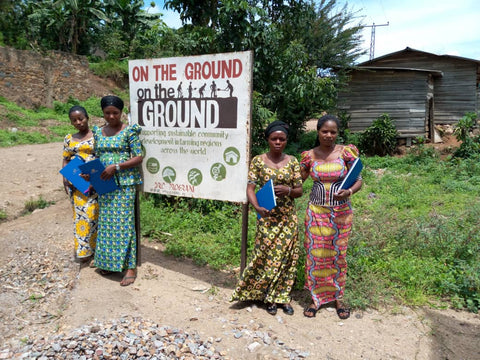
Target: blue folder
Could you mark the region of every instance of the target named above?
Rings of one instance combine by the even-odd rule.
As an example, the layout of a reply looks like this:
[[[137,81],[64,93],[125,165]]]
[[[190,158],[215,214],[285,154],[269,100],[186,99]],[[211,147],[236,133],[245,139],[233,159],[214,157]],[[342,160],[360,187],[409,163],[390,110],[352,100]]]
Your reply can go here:
[[[89,187],[90,187],[90,183],[79,176],[83,171],[78,167],[86,162],[79,156],[75,156],[59,171],[76,189],[85,194],[88,193]]]
[[[90,183],[94,188],[96,192],[100,195],[119,189],[114,176],[107,180],[103,180],[99,177],[105,169],[105,168],[98,158],[96,159],[85,163],[79,166],[82,171],[82,173],[90,175]]]
[[[276,199],[275,195],[273,182],[271,178],[263,187],[256,192],[256,195],[257,201],[260,206],[265,208],[270,211],[271,210],[276,206]],[[260,214],[257,213],[257,218],[259,219],[261,218]]]
[[[340,189],[347,189],[351,187],[357,180],[363,168],[363,165],[360,159],[361,158],[357,158],[349,170],[346,176],[343,180],[340,186]]]

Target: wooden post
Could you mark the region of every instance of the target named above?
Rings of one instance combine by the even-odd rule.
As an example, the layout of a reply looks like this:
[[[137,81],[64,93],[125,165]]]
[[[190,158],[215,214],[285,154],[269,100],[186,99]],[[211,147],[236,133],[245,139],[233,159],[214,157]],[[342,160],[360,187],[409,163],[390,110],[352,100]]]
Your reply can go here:
[[[247,252],[248,227],[248,218],[249,204],[248,202],[244,204],[242,204],[242,227],[241,248],[241,257],[240,274],[242,274],[246,266]]]

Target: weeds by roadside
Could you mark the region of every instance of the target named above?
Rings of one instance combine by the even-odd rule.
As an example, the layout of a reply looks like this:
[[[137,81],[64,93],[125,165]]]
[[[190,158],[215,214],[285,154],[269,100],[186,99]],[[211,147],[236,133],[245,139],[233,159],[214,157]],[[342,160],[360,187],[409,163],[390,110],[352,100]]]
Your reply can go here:
[[[53,204],[54,204],[54,202],[45,200],[41,195],[38,199],[31,199],[25,202],[24,207],[24,211],[23,209],[22,215],[31,214],[34,210],[39,209],[43,209]]]

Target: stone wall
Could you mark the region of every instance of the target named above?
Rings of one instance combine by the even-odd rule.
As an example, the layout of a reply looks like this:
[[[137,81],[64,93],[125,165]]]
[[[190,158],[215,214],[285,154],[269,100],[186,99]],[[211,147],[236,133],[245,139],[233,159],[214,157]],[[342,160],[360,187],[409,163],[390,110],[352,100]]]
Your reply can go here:
[[[66,102],[70,96],[83,101],[92,96],[102,96],[113,93],[113,90],[118,88],[115,83],[95,76],[88,68],[88,62],[86,57],[55,51],[44,55],[34,51],[20,50],[7,47],[0,47],[0,96],[12,101],[25,108],[52,107],[54,101]]]

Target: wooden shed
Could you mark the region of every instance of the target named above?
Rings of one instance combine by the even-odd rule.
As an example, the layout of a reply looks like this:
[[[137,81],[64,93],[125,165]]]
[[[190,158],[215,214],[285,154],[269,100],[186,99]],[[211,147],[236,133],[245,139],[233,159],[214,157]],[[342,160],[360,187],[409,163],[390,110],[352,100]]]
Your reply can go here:
[[[408,139],[419,136],[433,139],[434,125],[455,123],[468,112],[479,113],[480,93],[480,61],[449,55],[437,55],[408,48],[362,63],[350,71],[350,79],[347,87],[340,92],[338,98],[339,109],[347,112],[352,117],[349,126],[353,132],[365,130],[376,119],[386,112],[395,123],[400,136]]]

